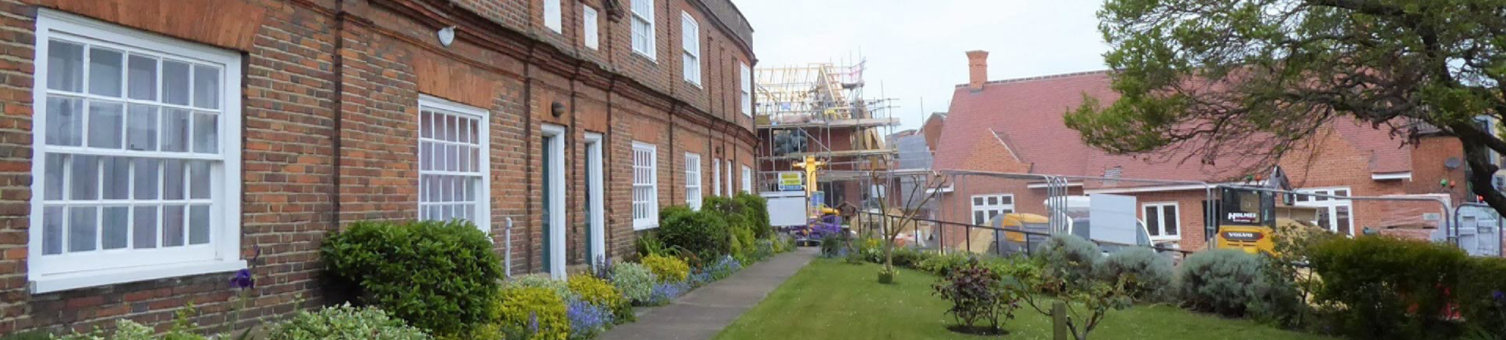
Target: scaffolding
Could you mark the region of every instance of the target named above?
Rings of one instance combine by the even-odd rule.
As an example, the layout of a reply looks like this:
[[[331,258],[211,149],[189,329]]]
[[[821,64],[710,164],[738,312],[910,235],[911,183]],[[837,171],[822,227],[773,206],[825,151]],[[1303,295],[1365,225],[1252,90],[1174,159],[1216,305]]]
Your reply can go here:
[[[826,165],[821,171],[883,171],[893,166],[899,150],[885,143],[885,139],[900,122],[889,114],[896,108],[895,100],[890,98],[870,98],[864,95],[865,82],[863,78],[866,62],[860,61],[854,64],[821,63],[776,67],[760,67],[756,69],[756,126],[763,145],[760,149],[760,173],[767,177],[782,171],[794,171],[793,164],[811,158]],[[855,188],[830,188],[830,181],[822,179],[818,183],[828,202],[849,201],[841,196]],[[779,150],[777,140],[802,139],[806,147],[802,150]],[[774,183],[771,177],[760,183]]]

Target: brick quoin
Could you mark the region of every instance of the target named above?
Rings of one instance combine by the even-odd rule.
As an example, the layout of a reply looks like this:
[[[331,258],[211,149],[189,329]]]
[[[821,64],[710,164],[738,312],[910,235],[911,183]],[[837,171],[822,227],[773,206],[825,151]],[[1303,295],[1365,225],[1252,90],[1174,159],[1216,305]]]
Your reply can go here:
[[[562,1],[562,31],[544,28],[543,0],[0,0],[0,23],[10,34],[0,35],[0,78],[0,165],[0,335],[34,329],[57,332],[107,327],[123,317],[165,330],[175,312],[190,302],[200,311],[194,321],[221,331],[236,297],[226,284],[230,273],[215,273],[99,286],[36,294],[29,290],[27,270],[31,226],[32,110],[36,18],[41,8],[65,12],[150,35],[226,49],[241,54],[242,143],[241,258],[260,252],[253,266],[259,283],[242,319],[278,319],[300,306],[311,309],[346,297],[323,290],[319,245],[330,232],[352,222],[371,220],[402,221],[418,217],[418,97],[423,94],[489,111],[491,235],[500,254],[511,248],[512,274],[536,272],[542,269],[541,128],[546,124],[566,127],[567,263],[576,270],[587,265],[586,238],[585,191],[586,133],[602,134],[607,251],[613,259],[632,255],[635,237],[631,213],[632,142],[658,145],[659,207],[683,204],[683,155],[688,149],[702,154],[705,193],[710,194],[712,159],[750,166],[756,142],[752,119],[739,112],[738,62],[753,66],[751,26],[728,0],[654,0],[656,56],[653,61],[631,51],[629,6],[633,0],[618,1],[622,8],[616,14],[601,0]],[[686,12],[700,23],[702,82],[698,87],[682,80],[681,15]],[[599,49],[586,48],[583,38],[585,24],[598,24]],[[457,35],[451,46],[439,44],[435,31],[453,25]],[[597,22],[582,22],[583,5],[597,10]],[[512,244],[504,243],[507,218],[512,218]],[[557,103],[565,108],[558,116],[552,108]]]

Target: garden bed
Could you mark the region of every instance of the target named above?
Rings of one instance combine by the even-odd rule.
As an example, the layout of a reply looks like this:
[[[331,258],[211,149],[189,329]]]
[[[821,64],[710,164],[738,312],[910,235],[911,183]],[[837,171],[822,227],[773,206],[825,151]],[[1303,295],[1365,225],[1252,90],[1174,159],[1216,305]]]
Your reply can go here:
[[[931,285],[938,278],[924,272],[900,269],[894,285],[876,284],[873,275],[880,267],[873,264],[848,264],[838,260],[816,259],[717,336],[721,340],[766,339],[976,339],[981,337],[952,332],[946,328],[954,322],[945,312],[950,303],[933,295]],[[1098,331],[1093,332],[1092,339],[1331,339],[1320,336],[1277,329],[1248,320],[1228,319],[1191,312],[1167,305],[1144,305],[1110,314]],[[1050,319],[1037,313],[1022,310],[1004,325],[1010,339],[1051,339]]]

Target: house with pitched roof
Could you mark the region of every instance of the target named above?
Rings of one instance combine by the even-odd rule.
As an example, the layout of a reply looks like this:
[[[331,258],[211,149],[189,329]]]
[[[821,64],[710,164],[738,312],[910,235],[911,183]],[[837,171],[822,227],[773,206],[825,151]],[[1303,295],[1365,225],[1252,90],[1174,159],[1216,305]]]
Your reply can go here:
[[[1116,194],[1135,196],[1138,216],[1155,242],[1197,251],[1206,247],[1205,220],[1209,195],[1204,185],[1178,184],[1172,181],[1231,183],[1260,175],[1243,173],[1257,160],[1228,155],[1253,154],[1224,149],[1216,162],[1204,162],[1173,151],[1142,155],[1113,155],[1085,144],[1078,132],[1063,125],[1064,114],[1082,105],[1085,94],[1107,105],[1120,96],[1111,89],[1111,70],[987,81],[987,51],[969,51],[970,81],[956,86],[945,123],[945,131],[935,142],[934,168],[940,170],[965,170],[1008,173],[1114,178],[1124,179],[1068,181],[1068,192],[1073,195]],[[1458,139],[1421,132],[1397,135],[1388,128],[1339,119],[1319,128],[1306,148],[1289,152],[1274,163],[1284,168],[1295,190],[1333,196],[1377,196],[1407,194],[1434,194],[1456,203],[1468,199],[1464,170],[1458,166],[1463,153]],[[977,225],[998,214],[1018,212],[1044,214],[1048,187],[1042,182],[1003,179],[984,176],[963,176],[940,200],[940,219]],[[1364,231],[1437,220],[1438,207],[1376,204],[1298,196],[1295,205],[1318,208],[1315,223],[1338,233],[1353,235]],[[1160,183],[1137,181],[1131,179],[1156,180]]]

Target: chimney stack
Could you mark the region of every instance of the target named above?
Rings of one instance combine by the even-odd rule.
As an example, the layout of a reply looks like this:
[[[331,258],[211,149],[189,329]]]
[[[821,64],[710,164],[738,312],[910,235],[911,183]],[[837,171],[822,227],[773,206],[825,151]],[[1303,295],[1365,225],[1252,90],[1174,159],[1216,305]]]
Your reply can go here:
[[[987,63],[988,52],[981,50],[966,51],[969,62],[969,88],[974,91],[981,90],[988,80]]]

